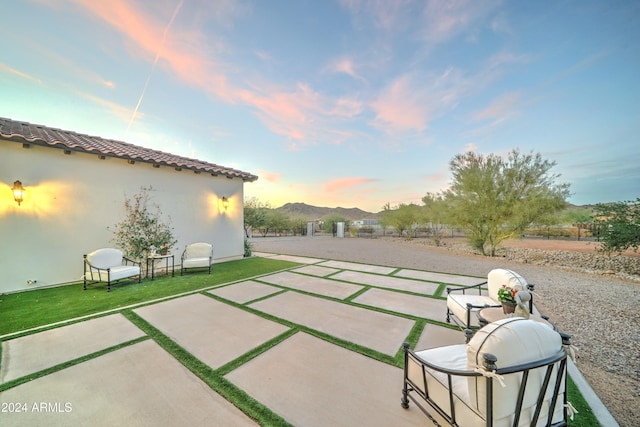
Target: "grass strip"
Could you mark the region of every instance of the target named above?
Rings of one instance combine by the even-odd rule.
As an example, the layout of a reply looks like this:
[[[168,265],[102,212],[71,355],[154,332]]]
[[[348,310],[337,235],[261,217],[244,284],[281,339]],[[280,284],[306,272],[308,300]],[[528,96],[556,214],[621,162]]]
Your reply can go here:
[[[570,376],[567,376],[568,380],[567,385],[567,399],[579,413],[575,415],[574,420],[568,419],[568,425],[571,427],[591,427],[601,425],[587,402]]]
[[[155,342],[215,391],[241,410],[248,416],[255,420],[262,426],[291,426],[288,422],[226,379],[218,372],[202,362],[185,349],[169,338],[145,320],[130,310],[124,310],[123,315],[152,338]]]
[[[196,273],[173,277],[166,276],[157,277],[154,281],[144,279],[141,283],[129,282],[114,286],[110,292],[106,292],[106,286],[93,286],[84,291],[81,283],[9,294],[0,295],[0,335],[29,329],[61,321],[102,312],[177,294],[252,277],[294,267],[300,264],[285,261],[257,257],[215,264],[211,275]]]
[[[86,355],[51,367],[7,382],[0,385],[0,392],[48,375],[53,373],[101,356],[112,352],[122,348],[130,346],[149,339],[149,336],[144,336],[113,346],[109,347],[99,351],[91,353]]]

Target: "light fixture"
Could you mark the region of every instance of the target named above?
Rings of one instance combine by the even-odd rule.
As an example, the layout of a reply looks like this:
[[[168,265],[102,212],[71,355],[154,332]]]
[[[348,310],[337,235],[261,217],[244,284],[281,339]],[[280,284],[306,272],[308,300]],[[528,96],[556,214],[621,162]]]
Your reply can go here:
[[[23,200],[25,190],[21,182],[22,181],[16,180],[13,185],[12,189],[14,197],[14,200],[20,205]]]
[[[223,196],[222,199],[222,206],[226,212],[229,206],[229,202],[228,198]]]

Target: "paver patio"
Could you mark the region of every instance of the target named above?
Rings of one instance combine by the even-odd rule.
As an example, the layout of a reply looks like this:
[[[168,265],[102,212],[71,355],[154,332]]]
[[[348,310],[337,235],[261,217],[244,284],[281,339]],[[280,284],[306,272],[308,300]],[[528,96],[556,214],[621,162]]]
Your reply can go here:
[[[414,405],[409,411],[399,407],[403,370],[384,361],[378,354],[395,357],[418,319],[428,319],[421,333],[415,348],[464,343],[465,337],[461,331],[443,325],[447,303],[433,295],[442,282],[459,285],[478,282],[475,278],[307,258],[303,267],[216,287],[210,290],[136,308],[132,311],[211,369],[228,366],[225,378],[291,424],[305,426],[354,426],[424,425],[427,421]],[[176,357],[150,339],[143,340],[146,334],[121,314],[115,314],[3,341],[0,382],[12,387],[0,392],[0,402],[27,402],[29,411],[22,413],[0,413],[0,425],[60,426],[107,425],[150,426],[163,425],[256,425],[253,421],[185,367]],[[21,377],[52,367],[52,372],[26,382]],[[274,345],[244,360],[243,356],[269,341]],[[344,341],[362,346],[362,354],[342,346]],[[99,351],[109,351],[84,361],[75,360]],[[44,404],[46,411],[34,411],[34,405]],[[75,365],[59,365],[74,360]],[[117,344],[125,347],[110,351]]]
[[[133,311],[199,359],[214,369],[240,356],[250,350],[286,331],[287,327],[199,294],[188,296],[136,309]]]
[[[415,406],[407,410],[399,410],[399,394],[402,387],[402,370],[303,333],[298,333],[267,352],[225,376],[252,396],[282,416],[293,425],[309,427],[340,426],[423,426],[426,419]]]
[[[116,314],[89,320],[64,327],[49,330],[2,342],[2,362],[0,368],[0,383],[4,383],[101,350],[144,336],[144,333],[120,314]]]
[[[196,426],[215,425],[256,426],[255,422],[211,389],[153,341],[148,340],[115,351],[9,389],[0,394],[0,402],[24,402],[27,406],[23,412],[0,413],[0,425],[5,426],[151,426]]]

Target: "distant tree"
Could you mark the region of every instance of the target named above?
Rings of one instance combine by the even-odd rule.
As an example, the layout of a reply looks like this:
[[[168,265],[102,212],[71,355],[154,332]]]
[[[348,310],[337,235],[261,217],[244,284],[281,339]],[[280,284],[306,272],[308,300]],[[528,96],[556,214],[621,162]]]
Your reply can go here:
[[[590,209],[580,208],[574,208],[572,209],[568,209],[563,212],[563,217],[567,223],[569,223],[576,227],[578,231],[578,241],[581,237],[581,230],[590,228],[593,220],[593,214]]]
[[[596,224],[600,227],[601,251],[607,253],[616,252],[620,253],[630,248],[637,252],[640,245],[640,197],[634,201],[629,201],[604,204],[597,204],[595,210]]]
[[[569,183],[556,184],[555,180],[560,176],[548,172],[556,163],[542,159],[541,155],[532,153],[523,155],[517,150],[512,150],[506,160],[496,155],[491,154],[486,157],[472,152],[456,155],[449,164],[453,177],[451,186],[445,193],[446,200],[450,207],[450,222],[466,229],[470,245],[485,255],[494,256],[498,245],[504,240],[516,235],[520,235],[528,226],[547,214],[561,210],[566,206],[566,199],[569,195]]]
[[[386,203],[382,208],[382,213],[379,220],[379,225],[380,225],[382,229],[383,237],[386,233],[386,228],[390,226],[391,222],[390,222],[392,214],[391,209],[390,203]]]
[[[281,234],[288,231],[290,227],[290,221],[289,216],[285,213],[278,210],[269,209],[266,216],[266,220],[264,224],[261,229],[263,237],[267,235],[270,231],[277,234]]]
[[[449,212],[448,205],[443,194],[427,193],[422,199],[424,206],[422,210],[423,222],[428,229],[436,246],[440,246],[442,237],[446,231]]]
[[[333,233],[334,228],[334,224],[336,224],[339,222],[343,222],[347,225],[349,221],[343,216],[338,214],[332,214],[330,215],[324,219],[323,226],[323,231],[326,233]]]
[[[290,218],[290,225],[293,235],[301,234],[301,235],[305,233],[306,231],[307,223],[309,222],[305,217],[299,216],[294,216]]]
[[[262,203],[256,196],[244,201],[244,228],[246,237],[250,237],[251,230],[261,230],[267,221],[267,217],[270,207],[269,203]]]
[[[400,204],[397,208],[386,211],[386,215],[389,225],[393,227],[400,236],[406,235],[408,239],[413,236],[414,228],[419,219],[420,207],[414,204]]]

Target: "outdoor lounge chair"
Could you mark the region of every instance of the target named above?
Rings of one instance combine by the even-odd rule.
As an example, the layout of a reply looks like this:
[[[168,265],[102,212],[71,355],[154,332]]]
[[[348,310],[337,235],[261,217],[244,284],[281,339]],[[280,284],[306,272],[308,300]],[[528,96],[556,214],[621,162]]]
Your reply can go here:
[[[488,324],[477,332],[468,344],[445,346],[422,351],[413,351],[405,344],[404,384],[401,401],[401,406],[408,409],[410,400],[417,405],[430,420],[441,425],[472,427],[551,426],[567,426],[567,416],[573,416],[574,409],[567,401],[566,387],[567,357],[570,336],[556,332],[553,328],[539,322],[522,318],[508,318]]]
[[[141,265],[140,263],[124,257],[121,250],[113,248],[101,248],[83,256],[84,260],[83,290],[87,290],[87,285],[102,282],[107,282],[107,291],[110,292],[111,284],[116,281],[137,276],[139,284],[141,280]]]
[[[475,285],[463,287],[447,287],[447,305],[446,320],[449,324],[452,320],[463,329],[476,329],[481,326],[477,313],[481,310],[488,307],[500,307],[501,304],[498,299],[498,290],[504,285],[512,288],[517,287],[533,291],[534,285],[528,283],[522,276],[510,270],[502,269],[495,269],[489,272],[487,281]],[[529,301],[529,312],[533,314],[533,298],[531,297]]]
[[[211,268],[213,261],[213,248],[211,244],[207,243],[191,243],[186,246],[181,257],[181,276],[189,268],[208,268],[208,273],[211,274]]]

